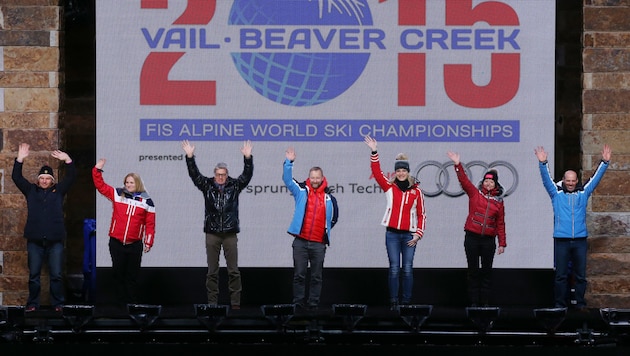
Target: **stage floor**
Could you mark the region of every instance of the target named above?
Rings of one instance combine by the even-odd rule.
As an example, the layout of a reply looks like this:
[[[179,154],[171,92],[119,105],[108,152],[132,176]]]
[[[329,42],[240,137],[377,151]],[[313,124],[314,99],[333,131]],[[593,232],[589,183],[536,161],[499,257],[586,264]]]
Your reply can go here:
[[[311,347],[333,346],[339,351],[339,347],[398,348],[427,348],[435,349],[459,347],[519,347],[525,349],[559,347],[572,351],[597,348],[599,354],[617,355],[618,350],[627,351],[629,323],[625,322],[610,323],[610,314],[593,308],[586,311],[537,309],[526,307],[493,307],[473,309],[424,305],[413,305],[390,311],[389,307],[354,304],[341,304],[321,306],[316,310],[304,310],[288,304],[253,306],[244,305],[240,310],[232,310],[227,306],[209,307],[204,304],[187,305],[141,305],[116,307],[107,305],[69,305],[60,313],[48,308],[26,313],[23,307],[3,306],[5,322],[0,324],[2,343],[21,346],[78,344],[85,345],[204,345],[215,348],[246,347],[271,348]],[[553,355],[562,354],[556,348]]]

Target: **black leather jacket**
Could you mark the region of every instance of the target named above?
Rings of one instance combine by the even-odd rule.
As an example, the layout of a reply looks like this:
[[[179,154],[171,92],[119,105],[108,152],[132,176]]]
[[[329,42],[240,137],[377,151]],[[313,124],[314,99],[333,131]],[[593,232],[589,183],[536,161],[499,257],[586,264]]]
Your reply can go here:
[[[210,178],[204,176],[200,173],[195,161],[195,157],[189,158],[186,155],[186,163],[188,168],[188,172],[194,184],[204,194],[205,206],[204,233],[236,233],[240,232],[239,219],[239,195],[244,188],[249,184],[253,174],[253,155],[248,158],[244,158],[244,170],[238,178],[228,177],[221,191],[216,183],[214,177]]]

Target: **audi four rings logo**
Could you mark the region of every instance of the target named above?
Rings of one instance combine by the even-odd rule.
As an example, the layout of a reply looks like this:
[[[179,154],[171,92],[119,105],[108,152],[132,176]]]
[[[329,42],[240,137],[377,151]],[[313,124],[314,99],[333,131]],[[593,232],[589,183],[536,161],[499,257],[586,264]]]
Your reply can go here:
[[[421,184],[422,190],[425,196],[431,197],[435,197],[441,194],[451,197],[457,197],[465,194],[458,181],[453,165],[452,161],[441,163],[437,161],[426,161],[415,167],[415,177]],[[498,173],[499,183],[503,186],[504,190],[503,196],[507,197],[515,191],[518,185],[518,173],[515,167],[507,161],[496,161],[489,163],[481,161],[472,161],[467,163],[463,163],[464,169],[471,182],[475,185],[480,182],[483,175],[488,169],[496,169]],[[434,182],[434,188],[431,182]]]

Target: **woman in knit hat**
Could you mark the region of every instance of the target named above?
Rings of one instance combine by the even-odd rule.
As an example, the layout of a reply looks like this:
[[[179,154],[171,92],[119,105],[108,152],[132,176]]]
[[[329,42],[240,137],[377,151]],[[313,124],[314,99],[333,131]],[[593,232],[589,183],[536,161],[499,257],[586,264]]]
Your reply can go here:
[[[471,306],[488,306],[491,288],[491,277],[494,254],[502,254],[506,246],[506,237],[504,216],[503,187],[499,184],[497,171],[492,169],[486,172],[478,186],[473,185],[466,174],[458,153],[449,151],[447,154],[454,164],[454,168],[461,186],[469,198],[469,211],[464,225],[465,237],[464,245],[467,261],[467,284],[468,296]],[[496,247],[496,238],[500,247]]]
[[[392,310],[397,309],[398,304],[411,304],[413,281],[413,261],[417,244],[423,237],[426,219],[423,194],[414,177],[410,175],[409,163],[405,154],[398,154],[394,166],[395,176],[389,180],[381,170],[377,146],[377,140],[366,135],[364,142],[372,149],[370,158],[372,174],[379,185],[387,196],[387,206],[381,224],[386,227],[386,246],[389,263],[388,285],[389,289],[390,306]],[[399,297],[399,287],[402,283],[401,294]]]

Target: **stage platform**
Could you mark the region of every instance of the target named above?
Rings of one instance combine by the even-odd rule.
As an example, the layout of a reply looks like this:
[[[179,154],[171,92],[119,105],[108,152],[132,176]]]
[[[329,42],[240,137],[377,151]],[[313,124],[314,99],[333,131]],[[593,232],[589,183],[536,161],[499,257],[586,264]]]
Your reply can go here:
[[[616,355],[629,351],[630,339],[627,333],[630,327],[625,310],[593,309],[582,311],[521,307],[507,307],[493,306],[483,308],[445,307],[430,305],[410,305],[391,311],[389,307],[358,304],[338,304],[321,306],[316,310],[300,309],[291,304],[244,305],[240,310],[233,310],[226,306],[210,306],[203,304],[169,306],[143,304],[116,307],[96,305],[67,305],[60,313],[48,308],[27,312],[20,306],[2,306],[0,329],[2,333],[0,348],[36,348],[43,345],[73,345],[73,351],[90,346],[99,346],[102,351],[117,345],[159,345],[161,351],[177,346],[188,348],[198,347],[228,350],[232,348],[266,350],[322,350],[333,347],[337,352],[344,349],[381,350],[409,349],[454,350],[458,348],[469,350],[510,348],[510,356],[518,355],[519,350],[558,355],[566,351],[574,355],[596,350],[598,355]]]

